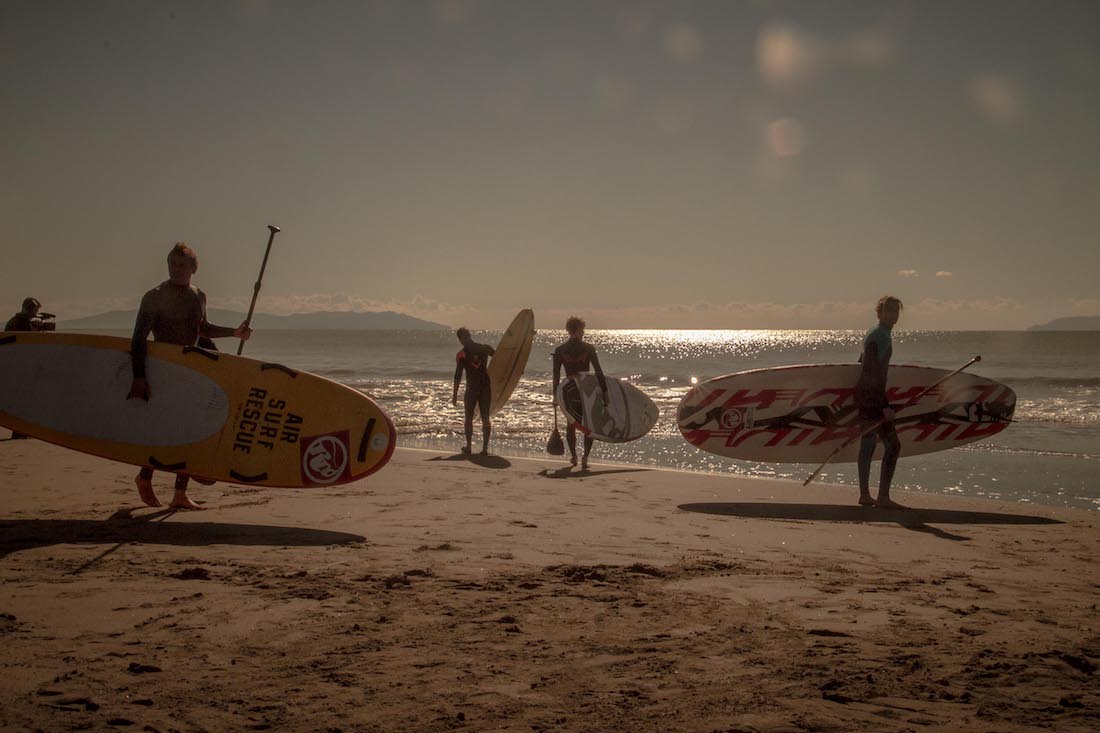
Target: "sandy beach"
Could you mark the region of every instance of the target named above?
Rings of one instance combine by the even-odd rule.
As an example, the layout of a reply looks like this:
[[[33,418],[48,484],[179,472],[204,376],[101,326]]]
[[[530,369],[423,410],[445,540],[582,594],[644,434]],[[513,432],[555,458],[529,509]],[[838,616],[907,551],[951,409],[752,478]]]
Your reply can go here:
[[[13,730],[529,731],[726,731],[1095,730],[1100,727],[1097,532],[1096,512],[897,492],[910,512],[859,509],[853,489],[599,464],[580,478],[557,461],[494,457],[474,463],[441,453],[400,448],[389,466],[363,482],[324,490],[272,490],[223,485],[193,489],[206,512],[176,513],[139,506],[131,468],[29,440],[0,443],[2,560],[0,728]],[[168,476],[157,474],[162,499],[170,495]]]

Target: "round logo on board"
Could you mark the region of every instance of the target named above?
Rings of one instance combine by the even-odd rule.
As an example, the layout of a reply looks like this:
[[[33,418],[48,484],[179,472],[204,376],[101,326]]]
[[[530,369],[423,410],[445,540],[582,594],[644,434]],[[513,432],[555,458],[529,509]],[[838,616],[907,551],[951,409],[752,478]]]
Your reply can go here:
[[[731,430],[740,426],[743,420],[743,415],[741,411],[737,409],[729,409],[722,413],[719,420],[720,425],[724,429]]]
[[[327,484],[335,481],[341,477],[348,465],[349,452],[346,444],[335,436],[325,435],[313,439],[304,450],[302,458],[302,467],[305,477],[312,482],[318,484]]]
[[[384,434],[375,434],[370,440],[370,446],[372,450],[381,451],[385,449],[388,443],[388,436]]]

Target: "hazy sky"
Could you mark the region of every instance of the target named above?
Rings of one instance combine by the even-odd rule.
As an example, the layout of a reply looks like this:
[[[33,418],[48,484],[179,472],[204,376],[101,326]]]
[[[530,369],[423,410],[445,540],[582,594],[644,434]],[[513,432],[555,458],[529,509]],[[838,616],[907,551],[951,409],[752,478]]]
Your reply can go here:
[[[1100,3],[1088,1],[738,2],[585,2],[504,0],[419,2],[55,2],[0,2],[0,165],[0,309],[13,312],[25,295],[35,295],[63,319],[135,304],[142,293],[166,277],[164,258],[174,241],[185,240],[200,253],[199,284],[215,306],[246,308],[270,224],[281,225],[258,310],[395,309],[454,325],[502,328],[520,307],[534,307],[539,326],[557,326],[567,311],[587,316],[590,327],[859,327],[873,321],[872,303],[887,291],[907,302],[903,325],[918,328],[1016,328],[1064,315],[1100,313]]]

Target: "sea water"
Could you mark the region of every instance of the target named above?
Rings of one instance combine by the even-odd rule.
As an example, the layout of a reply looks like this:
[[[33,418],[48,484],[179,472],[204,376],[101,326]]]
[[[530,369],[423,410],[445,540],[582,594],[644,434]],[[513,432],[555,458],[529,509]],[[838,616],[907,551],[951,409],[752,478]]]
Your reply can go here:
[[[892,363],[956,369],[979,353],[983,360],[968,370],[1011,386],[1017,394],[1016,422],[993,438],[950,450],[900,459],[893,487],[932,493],[984,497],[1019,502],[1100,509],[1100,332],[960,332],[896,330]],[[696,377],[700,381],[744,370],[799,364],[853,363],[859,356],[864,332],[839,330],[589,330],[585,338],[595,346],[606,375],[624,378],[648,394],[662,411],[659,422],[647,437],[627,444],[596,443],[592,461],[636,464],[738,475],[803,480],[815,466],[738,461],[702,452],[683,440],[675,423],[678,403]],[[428,331],[256,331],[244,354],[322,375],[369,394],[392,416],[399,434],[398,445],[456,451],[462,444],[462,404],[451,406],[456,354],[460,346],[452,333]],[[552,428],[551,353],[567,337],[563,330],[539,330],[522,380],[505,408],[494,418],[491,451],[503,455],[545,457],[545,443]],[[856,464],[829,464],[818,481],[856,485]],[[477,331],[476,341],[495,345],[503,333],[499,331]],[[480,423],[475,417],[475,446],[479,444]],[[877,462],[872,468],[872,488],[877,482]]]

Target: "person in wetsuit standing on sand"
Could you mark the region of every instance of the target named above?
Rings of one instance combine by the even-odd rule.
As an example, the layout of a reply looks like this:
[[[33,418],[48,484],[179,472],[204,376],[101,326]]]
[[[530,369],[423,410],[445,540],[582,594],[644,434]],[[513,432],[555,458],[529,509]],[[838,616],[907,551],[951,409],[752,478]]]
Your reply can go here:
[[[889,493],[900,449],[900,443],[893,422],[895,415],[887,400],[886,390],[889,364],[892,354],[892,327],[898,322],[903,305],[897,297],[883,296],[875,307],[880,323],[866,334],[860,359],[862,370],[855,391],[855,402],[859,413],[861,430],[866,430],[879,421],[884,421],[876,430],[871,430],[862,436],[858,461],[860,492],[859,505],[898,509],[906,508],[891,499]],[[872,500],[869,490],[870,465],[879,437],[885,448],[882,458],[878,497]]]
[[[167,258],[169,279],[146,293],[143,298],[138,312],[131,344],[131,356],[133,380],[127,399],[150,400],[151,386],[146,378],[145,363],[148,335],[152,333],[155,341],[185,346],[193,346],[202,339],[233,337],[247,341],[252,331],[245,322],[235,329],[211,324],[207,321],[206,295],[190,282],[198,267],[198,259],[193,250],[180,241],[174,245]],[[135,480],[142,501],[149,506],[162,506],[152,489],[153,468],[143,467]],[[176,509],[202,509],[186,495],[189,477],[178,473],[175,483],[175,494],[169,506]]]
[[[464,398],[464,430],[466,443],[461,452],[468,455],[472,452],[473,416],[475,408],[480,412],[482,426],[483,444],[481,455],[487,455],[491,431],[490,414],[492,395],[490,378],[487,372],[488,360],[495,352],[491,346],[474,342],[468,328],[460,327],[456,332],[457,337],[464,347],[456,354],[456,372],[455,370],[452,404],[457,405],[459,388],[464,370],[467,382]]]
[[[556,399],[557,391],[560,380],[559,371],[563,369],[567,378],[583,373],[594,369],[601,389],[605,406],[608,399],[607,384],[594,347],[583,340],[586,324],[584,320],[572,315],[567,321],[566,326],[569,337],[567,341],[556,348],[553,354],[553,375],[552,398]],[[575,384],[571,383],[564,388],[563,395],[575,415],[583,412],[580,393]],[[566,436],[571,458],[571,466],[577,466],[576,443],[576,426],[571,422],[567,425]],[[588,470],[588,460],[594,440],[587,433],[584,438],[584,450],[581,465],[582,470]]]

